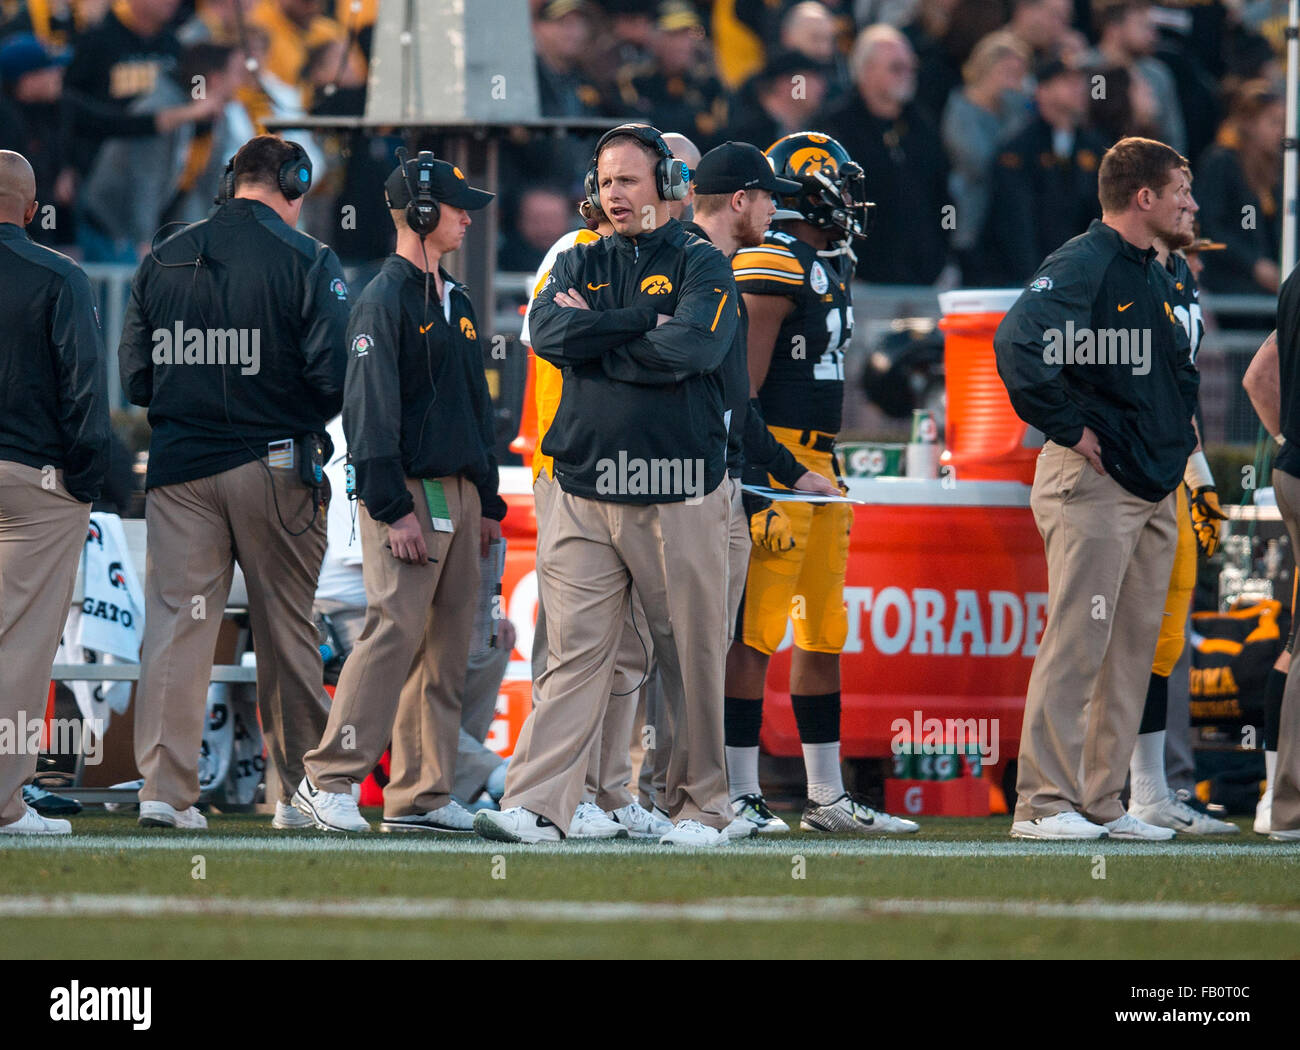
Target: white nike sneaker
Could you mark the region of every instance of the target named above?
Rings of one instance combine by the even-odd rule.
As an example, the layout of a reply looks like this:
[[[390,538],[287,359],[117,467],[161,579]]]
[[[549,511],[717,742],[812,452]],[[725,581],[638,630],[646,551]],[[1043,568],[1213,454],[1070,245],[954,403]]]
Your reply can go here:
[[[674,828],[671,821],[647,810],[636,801],[607,813],[610,820],[625,828],[631,838],[660,838]]]
[[[1258,802],[1255,815],[1253,829],[1258,834],[1269,834],[1271,827],[1271,808],[1273,796],[1271,784],[1265,791]]]
[[[1300,841],[1300,829],[1275,829],[1268,834],[1271,841],[1287,842],[1292,841]]]
[[[1150,824],[1136,818],[1129,813],[1104,824],[1108,837],[1114,840],[1145,841],[1160,841],[1175,838],[1175,832],[1171,828]]]
[[[272,823],[272,827],[279,830],[293,830],[311,828],[315,827],[315,822],[310,816],[301,812],[292,805],[277,800],[275,813]]]
[[[446,804],[434,810],[423,813],[393,817],[384,817],[380,827],[380,832],[411,832],[424,831],[448,833],[472,833],[474,829],[473,820],[474,816],[454,799],[450,799]]]
[[[732,807],[737,816],[745,819],[753,824],[756,832],[762,834],[784,833],[790,830],[788,824],[772,812],[761,794],[745,794],[733,800]]]
[[[582,802],[577,806],[568,831],[568,837],[572,839],[597,839],[628,838],[629,829],[611,819],[597,806],[591,802]]]
[[[752,822],[744,817],[738,816],[723,830],[729,842],[749,837],[756,834],[758,830]]]
[[[474,815],[473,830],[483,838],[500,842],[530,844],[541,842],[558,842],[562,838],[559,828],[551,821],[522,807],[515,806],[502,811],[482,810]]]
[[[309,817],[317,828],[328,831],[351,832],[370,832],[370,826],[360,813],[353,792],[341,793],[326,792],[316,788],[305,775],[293,796],[292,803],[297,810]]]
[[[1239,832],[1237,825],[1198,811],[1171,793],[1166,799],[1151,805],[1141,805],[1131,802],[1127,814],[1138,821],[1157,827],[1171,829],[1179,834],[1198,835],[1214,835],[1235,834]]]
[[[1044,817],[1014,822],[1010,833],[1012,837],[1041,840],[1062,840],[1099,839],[1107,836],[1107,828],[1091,822],[1078,813],[1073,811],[1065,811]]]
[[[919,825],[915,822],[875,810],[855,800],[847,792],[829,804],[820,805],[810,799],[806,800],[799,827],[804,831],[839,832],[849,832],[862,835],[885,833],[913,833],[919,831]]]
[[[71,832],[70,821],[63,819],[43,817],[27,805],[24,815],[15,821],[0,827],[0,835],[65,835]]]
[[[660,843],[666,845],[711,848],[726,844],[728,838],[726,833],[705,825],[696,820],[686,819],[678,822],[671,831],[661,837]]]
[[[672,825],[671,817],[666,809],[657,803],[655,803],[651,810],[652,815],[665,821]]]
[[[193,805],[183,811],[179,811],[164,801],[140,801],[138,824],[145,827],[165,827],[186,830],[200,830],[208,828],[206,818]]]

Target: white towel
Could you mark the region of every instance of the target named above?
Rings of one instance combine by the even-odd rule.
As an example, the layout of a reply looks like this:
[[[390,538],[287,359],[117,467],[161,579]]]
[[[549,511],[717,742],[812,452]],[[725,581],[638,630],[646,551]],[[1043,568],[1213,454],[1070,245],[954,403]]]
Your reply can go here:
[[[138,663],[145,617],[143,592],[130,555],[120,517],[114,514],[92,513],[82,554],[83,600],[81,606],[71,608],[57,661],[71,663]],[[129,705],[132,682],[92,681],[69,681],[83,718],[106,731],[112,713],[124,713]]]
[[[143,591],[133,565],[120,518],[116,514],[92,513],[82,559],[84,588],[83,613],[76,643],[84,648],[111,655],[127,662],[138,662],[144,627],[145,611]]]

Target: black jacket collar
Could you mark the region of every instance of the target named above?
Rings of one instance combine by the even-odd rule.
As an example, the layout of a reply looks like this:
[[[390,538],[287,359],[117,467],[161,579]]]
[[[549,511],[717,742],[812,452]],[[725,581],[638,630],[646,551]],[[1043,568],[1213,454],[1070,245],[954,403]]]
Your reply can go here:
[[[686,221],[681,223],[683,230],[707,242],[712,243],[711,239],[708,234],[703,228],[693,221]]]
[[[1107,240],[1114,245],[1119,253],[1142,265],[1148,264],[1156,255],[1156,248],[1141,249],[1131,243],[1116,230],[1099,219],[1094,219],[1089,226],[1088,233]]]
[[[638,251],[653,250],[661,245],[679,245],[684,241],[685,231],[680,221],[671,217],[664,225],[648,232],[630,238],[616,232],[612,237],[616,250],[622,254],[633,255]]]
[[[0,240],[25,240],[29,239],[25,228],[13,223],[0,223]]]
[[[425,272],[405,258],[395,253],[385,260],[382,268],[396,277],[419,284],[422,289],[425,279]],[[463,290],[463,286],[446,271],[440,264],[437,270],[446,287],[455,290]],[[435,285],[431,282],[431,291]]]

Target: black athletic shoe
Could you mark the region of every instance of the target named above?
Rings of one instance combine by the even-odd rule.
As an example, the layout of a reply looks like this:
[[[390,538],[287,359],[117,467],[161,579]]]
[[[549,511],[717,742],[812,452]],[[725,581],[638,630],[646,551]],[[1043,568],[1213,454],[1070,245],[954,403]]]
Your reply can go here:
[[[759,834],[769,834],[786,832],[790,830],[786,822],[772,812],[761,794],[745,794],[733,800],[732,807],[737,817],[743,818],[754,825],[755,832]]]
[[[34,784],[29,784],[22,787],[22,799],[41,816],[65,817],[81,813],[82,805],[74,799],[54,794]]]

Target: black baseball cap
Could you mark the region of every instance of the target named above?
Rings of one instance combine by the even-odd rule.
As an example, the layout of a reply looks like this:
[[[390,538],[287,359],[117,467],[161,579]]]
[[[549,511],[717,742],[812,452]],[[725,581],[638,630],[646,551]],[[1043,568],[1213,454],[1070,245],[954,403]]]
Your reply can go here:
[[[1059,55],[1049,55],[1036,64],[1033,72],[1037,84],[1044,84],[1059,76],[1067,76],[1082,75],[1082,71],[1069,64]]]
[[[704,154],[696,168],[693,179],[696,193],[703,195],[723,194],[748,189],[761,189],[783,196],[796,195],[802,188],[800,183],[777,176],[767,156],[755,146],[748,143],[728,141]]]
[[[476,210],[484,207],[494,199],[495,194],[471,187],[468,183],[460,169],[447,162],[434,159],[431,164],[430,183],[434,200],[467,210]],[[415,157],[406,162],[406,176],[400,164],[385,181],[385,193],[390,208],[398,210],[405,208],[411,202],[411,187],[418,191],[421,161]]]
[[[779,79],[787,79],[796,74],[809,72],[829,76],[833,71],[832,65],[794,50],[781,50],[772,55],[766,64],[754,79],[763,84]]]

